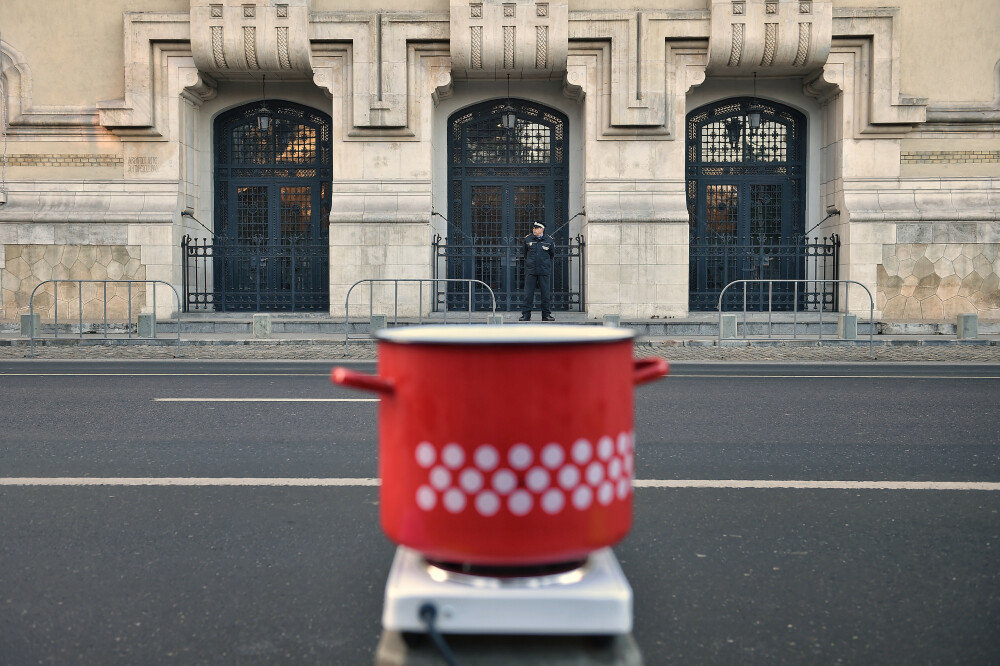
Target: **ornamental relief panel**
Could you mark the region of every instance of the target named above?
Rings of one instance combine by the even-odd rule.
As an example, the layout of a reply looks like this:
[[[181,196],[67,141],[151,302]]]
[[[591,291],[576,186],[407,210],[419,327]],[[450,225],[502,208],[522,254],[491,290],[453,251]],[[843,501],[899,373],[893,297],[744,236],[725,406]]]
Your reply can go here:
[[[218,78],[237,73],[260,73],[282,75],[295,78],[311,74],[309,31],[310,6],[307,0],[192,0],[190,14],[192,54],[199,71],[209,73]]]
[[[503,79],[508,75],[515,78],[538,79],[560,78],[565,74],[568,51],[568,0],[451,0],[450,17],[450,40],[453,76],[457,79]]]
[[[820,68],[825,64],[831,48],[833,16],[832,0],[712,0],[708,73],[719,76],[750,75],[755,72],[763,76],[783,76],[801,74]]]

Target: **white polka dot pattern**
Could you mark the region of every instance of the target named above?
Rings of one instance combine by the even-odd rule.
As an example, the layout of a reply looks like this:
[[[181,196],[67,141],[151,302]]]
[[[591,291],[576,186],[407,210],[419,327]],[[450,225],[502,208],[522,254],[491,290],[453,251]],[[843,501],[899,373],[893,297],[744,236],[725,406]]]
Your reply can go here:
[[[495,448],[489,445],[484,445],[477,448],[474,455],[475,459],[475,463],[478,468],[483,471],[489,471],[493,469],[497,466],[499,459],[499,455]]]
[[[627,500],[631,494],[634,466],[634,432],[620,432],[617,437],[603,436],[594,443],[582,437],[569,445],[548,442],[538,453],[525,443],[512,445],[503,457],[495,446],[488,444],[477,446],[469,457],[458,443],[447,443],[440,450],[429,442],[419,442],[414,453],[416,463],[426,471],[426,481],[417,488],[415,500],[421,510],[429,512],[440,507],[455,515],[471,509],[482,517],[492,517],[505,510],[514,516],[525,516],[537,511],[554,516],[569,510],[586,511],[595,506],[608,507],[614,502]],[[524,481],[519,488],[519,476]]]
[[[449,444],[442,450],[442,460],[446,466],[452,469],[457,469],[461,467],[465,459],[465,454],[462,448],[456,444]]]
[[[417,462],[421,467],[428,468],[436,462],[436,451],[433,446],[433,445],[428,442],[421,442],[416,448],[415,454]]]
[[[482,488],[483,484],[483,476],[478,470],[471,468],[465,468],[460,475],[460,485],[463,490],[470,494],[474,494]]]

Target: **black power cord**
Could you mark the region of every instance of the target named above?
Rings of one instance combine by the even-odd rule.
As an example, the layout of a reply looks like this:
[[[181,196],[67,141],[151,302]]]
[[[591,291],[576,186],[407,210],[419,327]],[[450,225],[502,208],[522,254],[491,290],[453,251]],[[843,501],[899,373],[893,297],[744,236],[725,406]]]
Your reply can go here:
[[[418,614],[420,619],[426,626],[428,635],[430,636],[445,662],[449,666],[458,666],[453,653],[441,634],[437,629],[435,624],[438,611],[436,606],[432,603],[426,601],[419,609]]]

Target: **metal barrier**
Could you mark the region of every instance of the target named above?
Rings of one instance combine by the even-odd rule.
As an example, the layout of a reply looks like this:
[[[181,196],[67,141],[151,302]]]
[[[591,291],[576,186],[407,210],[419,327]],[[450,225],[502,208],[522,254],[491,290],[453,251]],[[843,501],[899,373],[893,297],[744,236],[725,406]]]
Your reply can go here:
[[[524,287],[524,251],[523,238],[462,236],[458,239],[444,239],[438,234],[433,240],[432,279],[444,274],[452,279],[478,279],[492,286],[501,310],[514,311],[521,309]],[[556,242],[553,247],[554,253],[551,281],[551,309],[558,311],[585,311],[585,241],[581,234],[574,239]],[[451,290],[434,293],[433,312],[447,310],[463,297]],[[481,300],[475,304],[478,310],[486,309],[488,304]]]
[[[180,355],[181,309],[181,302],[178,292],[170,283],[159,280],[143,280],[121,279],[116,280],[76,279],[54,279],[41,282],[33,289],[29,301],[29,313],[31,317],[30,356],[34,356],[35,339],[42,339],[34,325],[34,299],[37,291],[46,284],[53,284],[54,338],[59,338],[59,306],[59,283],[76,283],[78,287],[77,294],[79,306],[78,331],[79,339],[83,340],[83,284],[103,284],[103,338],[108,340],[108,284],[128,284],[128,292],[127,339],[148,340],[155,338],[155,326],[151,337],[139,337],[137,328],[135,338],[132,334],[132,284],[152,284],[152,301],[155,309],[157,284],[162,284],[169,288],[174,295],[177,306],[177,355]]]
[[[834,283],[838,286],[854,284],[860,286],[867,293],[870,303],[869,328],[869,356],[873,357],[874,300],[870,291],[864,284],[851,280],[829,279],[802,279],[798,280],[784,279],[772,280],[735,280],[726,285],[720,294],[717,307],[718,313],[718,356],[722,357],[722,319],[724,298],[727,290],[734,285],[743,283],[743,339],[747,339],[747,285],[752,284],[767,284],[768,299],[767,306],[768,339],[778,341],[797,340],[798,306],[799,283]],[[791,284],[793,295],[793,305],[792,338],[772,337],[772,296],[774,283]],[[823,340],[823,308],[819,307],[819,339]],[[849,312],[849,289],[845,289],[845,312]]]
[[[468,320],[471,324],[474,306],[473,295],[473,284],[482,285],[489,293],[492,304],[492,313],[495,317],[496,309],[496,300],[492,288],[484,282],[474,279],[444,278],[411,278],[405,279],[377,278],[359,280],[350,287],[345,298],[345,351],[349,347],[350,333],[350,312],[349,305],[351,293],[356,286],[363,283],[369,283],[369,321],[374,313],[374,283],[394,283],[394,306],[393,325],[398,324],[398,309],[399,283],[418,283],[419,292],[418,299],[418,323],[423,323],[423,283],[451,283],[468,283]],[[448,312],[445,308],[444,315],[444,324],[448,322]]]

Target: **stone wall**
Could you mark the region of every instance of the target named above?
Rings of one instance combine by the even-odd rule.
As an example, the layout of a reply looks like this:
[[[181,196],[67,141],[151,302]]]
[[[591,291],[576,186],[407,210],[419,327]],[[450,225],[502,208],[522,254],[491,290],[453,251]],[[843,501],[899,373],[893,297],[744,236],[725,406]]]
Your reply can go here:
[[[32,291],[45,280],[78,279],[111,280],[145,279],[146,269],[140,261],[140,246],[122,245],[3,245],[2,294],[2,302],[5,315],[12,319],[28,313]],[[58,286],[58,312],[60,321],[79,318],[81,296],[83,303],[83,319],[88,322],[103,322],[105,296],[104,285],[99,283],[65,283]],[[128,318],[130,293],[128,283],[108,283],[107,288],[107,321],[124,321]],[[40,288],[34,295],[34,311],[46,321],[55,316],[54,284]],[[133,321],[146,303],[145,284],[131,285],[131,308]]]
[[[953,320],[959,313],[974,313],[985,319],[1000,320],[1000,243],[904,243],[883,246],[883,262],[877,266],[877,306],[885,319]]]
[[[344,311],[345,300],[352,285],[362,279],[426,279],[430,277],[431,249],[428,230],[430,225],[424,223],[368,223],[359,222],[351,224],[330,224],[330,296],[331,314],[339,317]],[[370,288],[363,283],[350,292],[350,316],[367,318],[369,311],[391,317],[397,313],[402,317],[415,317],[430,310],[432,285],[424,282],[422,289],[418,283],[400,283],[397,293],[394,282],[377,283]]]
[[[688,225],[661,223],[591,223],[586,226],[586,290],[587,312],[594,319],[606,314],[617,314],[629,319],[675,316],[685,314],[688,294]]]

